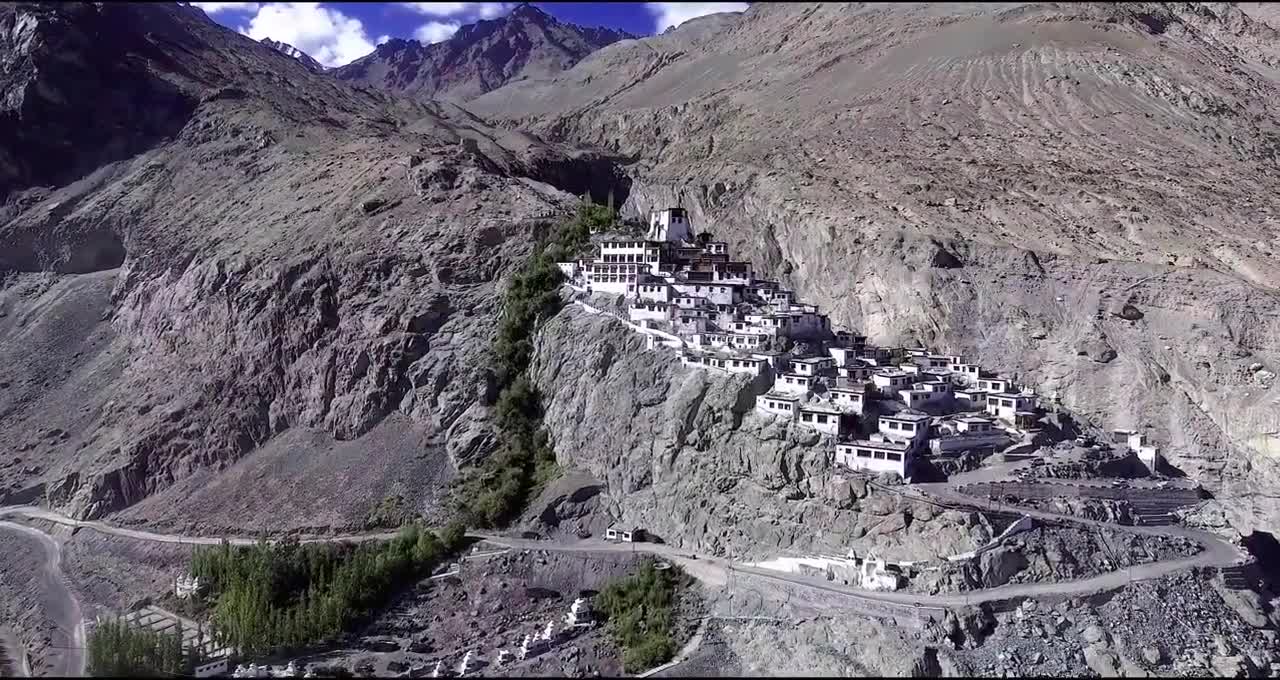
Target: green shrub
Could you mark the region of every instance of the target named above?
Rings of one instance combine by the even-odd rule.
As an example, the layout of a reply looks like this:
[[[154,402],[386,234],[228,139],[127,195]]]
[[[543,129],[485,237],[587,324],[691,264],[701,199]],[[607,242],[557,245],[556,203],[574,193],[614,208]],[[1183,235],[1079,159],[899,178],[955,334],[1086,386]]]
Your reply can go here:
[[[560,291],[564,276],[556,263],[575,258],[589,248],[591,231],[611,228],[617,221],[616,213],[607,207],[585,204],[546,240],[538,243],[520,271],[513,277],[505,295],[494,345],[496,379],[499,390],[493,409],[493,420],[498,437],[498,450],[477,470],[473,470],[458,486],[457,507],[469,525],[486,527],[503,526],[518,516],[533,495],[558,474],[554,451],[542,426],[541,397],[528,378],[527,370],[532,356],[534,335],[544,322],[556,314],[562,306]]]
[[[669,569],[658,570],[653,562],[647,562],[635,574],[611,583],[600,593],[595,602],[600,612],[606,617],[612,637],[623,650],[624,670],[629,673],[638,673],[661,664],[671,659],[677,651],[674,636],[675,610],[678,603],[679,589],[685,582],[686,578],[683,572],[674,566]]]

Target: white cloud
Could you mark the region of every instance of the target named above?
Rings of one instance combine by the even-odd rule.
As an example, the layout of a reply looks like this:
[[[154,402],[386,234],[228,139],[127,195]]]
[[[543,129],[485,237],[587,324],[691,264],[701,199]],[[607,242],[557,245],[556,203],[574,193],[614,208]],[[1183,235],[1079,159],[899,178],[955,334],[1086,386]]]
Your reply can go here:
[[[290,44],[308,54],[327,68],[346,64],[372,52],[376,47],[368,36],[361,21],[336,10],[325,8],[316,3],[293,3],[264,3],[247,26],[240,31],[257,41],[267,37]]]
[[[456,22],[445,22],[433,21],[425,24],[416,29],[413,37],[423,44],[429,44],[442,42],[448,39],[460,28],[460,24]]]
[[[649,2],[644,4],[649,13],[656,18],[655,32],[660,33],[671,27],[679,25],[691,19],[715,13],[730,12],[742,12],[748,9],[748,3],[744,2]]]
[[[259,8],[261,3],[251,2],[192,2],[191,5],[199,8],[211,15],[223,12],[256,12]]]
[[[382,45],[391,40],[391,35],[380,35],[376,41],[376,45]]]
[[[462,17],[468,19],[491,19],[506,14],[514,7],[516,3],[470,2],[400,2],[399,5],[420,14],[435,17]]]

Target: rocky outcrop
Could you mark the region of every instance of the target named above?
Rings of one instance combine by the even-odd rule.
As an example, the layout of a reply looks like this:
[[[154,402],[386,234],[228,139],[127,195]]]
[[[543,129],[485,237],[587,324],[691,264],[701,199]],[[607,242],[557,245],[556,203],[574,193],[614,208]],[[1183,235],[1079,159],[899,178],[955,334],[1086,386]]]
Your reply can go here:
[[[863,556],[873,551],[888,559],[938,558],[972,550],[992,539],[991,526],[977,513],[943,512],[837,473],[831,458],[834,443],[810,430],[794,427],[754,412],[754,395],[766,388],[743,376],[683,366],[673,350],[646,350],[644,337],[610,316],[593,314],[572,303],[546,324],[540,334],[530,372],[546,404],[545,423],[562,466],[588,474],[602,485],[600,506],[619,522],[640,526],[669,543],[707,553],[772,558],[781,550],[843,554],[851,548]]]

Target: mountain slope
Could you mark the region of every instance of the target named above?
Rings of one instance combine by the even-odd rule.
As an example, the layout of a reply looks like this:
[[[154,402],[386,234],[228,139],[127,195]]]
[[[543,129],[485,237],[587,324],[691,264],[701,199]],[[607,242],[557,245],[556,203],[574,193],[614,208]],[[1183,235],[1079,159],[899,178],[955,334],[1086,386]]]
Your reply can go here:
[[[380,46],[369,55],[332,71],[337,78],[415,97],[465,100],[521,78],[542,78],[567,69],[595,50],[633,36],[613,29],[584,27],[561,22],[531,5],[522,4],[505,17],[464,26],[446,41],[426,46],[414,40],[394,39]]]
[[[468,109],[551,138],[598,145],[634,159],[630,211],[682,202],[697,221],[834,313],[834,321],[862,328],[880,342],[912,338],[977,356],[1107,427],[1147,428],[1174,463],[1231,504],[1241,527],[1280,528],[1279,402],[1270,386],[1280,367],[1280,229],[1277,224],[1280,76],[1275,28],[1222,3],[1018,3],[758,4],[743,14],[696,20],[661,36],[611,45],[549,80],[513,83],[468,102]]]
[[[0,158],[6,159],[0,220],[0,440],[8,443],[0,470],[0,503],[48,498],[55,506],[89,517],[129,508],[138,521],[167,521],[220,531],[360,524],[369,508],[395,492],[425,510],[459,459],[485,453],[484,367],[499,277],[528,250],[532,229],[583,191],[608,192],[608,162],[496,130],[453,106],[415,104],[350,87],[175,3],[0,5],[4,89]]]
[[[313,71],[324,71],[325,67],[309,55],[290,44],[273,40],[270,38],[263,38],[260,42],[268,46],[285,55],[296,59],[309,69]]]

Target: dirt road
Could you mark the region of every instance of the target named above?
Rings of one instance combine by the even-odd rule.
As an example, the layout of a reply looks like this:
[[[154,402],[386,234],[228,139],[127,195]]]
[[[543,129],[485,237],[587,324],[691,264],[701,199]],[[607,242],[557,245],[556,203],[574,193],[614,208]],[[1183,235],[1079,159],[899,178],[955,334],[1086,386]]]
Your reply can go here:
[[[79,602],[64,581],[61,570],[61,546],[54,538],[36,529],[9,522],[0,521],[0,530],[24,534],[38,540],[46,555],[46,567],[42,573],[39,588],[40,604],[49,620],[55,625],[45,661],[47,665],[42,674],[58,677],[81,676],[85,674],[85,656],[86,636],[84,623]],[[32,669],[23,668],[29,676]]]

